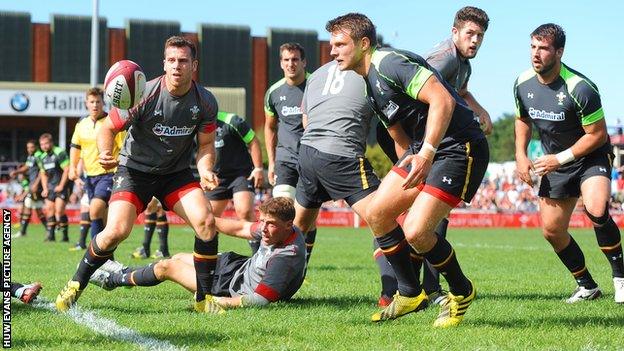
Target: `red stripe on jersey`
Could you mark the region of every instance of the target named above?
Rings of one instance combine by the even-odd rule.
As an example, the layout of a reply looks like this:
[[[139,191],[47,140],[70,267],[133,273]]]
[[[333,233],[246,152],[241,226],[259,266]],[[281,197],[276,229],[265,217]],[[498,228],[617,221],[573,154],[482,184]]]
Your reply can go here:
[[[201,132],[204,133],[211,133],[215,131],[217,126],[216,127],[216,123],[212,122],[214,123],[211,123],[207,124]]]
[[[191,182],[175,190],[164,197],[164,204],[168,210],[173,210],[173,208],[178,201],[188,193],[197,188],[201,189],[199,182]]]
[[[457,206],[462,199],[454,195],[450,194],[439,188],[434,187],[426,184],[422,190],[423,191],[441,200],[446,203],[453,208]]]
[[[256,293],[262,296],[268,300],[272,302],[277,301],[279,298],[279,294],[277,291],[270,287],[264,284],[260,283],[255,290],[255,294]]]
[[[137,216],[144,211],[145,207],[143,203],[135,193],[127,191],[122,191],[120,192],[112,193],[109,203],[116,201],[124,201],[134,204]]]

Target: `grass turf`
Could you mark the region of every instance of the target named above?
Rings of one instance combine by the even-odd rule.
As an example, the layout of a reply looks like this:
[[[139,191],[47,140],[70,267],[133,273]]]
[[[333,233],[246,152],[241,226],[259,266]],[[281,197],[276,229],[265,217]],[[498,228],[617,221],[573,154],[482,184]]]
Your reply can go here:
[[[436,330],[431,325],[438,311],[432,307],[390,322],[374,324],[369,321],[376,309],[376,301],[380,290],[377,269],[372,258],[371,235],[365,229],[320,228],[306,282],[290,303],[277,303],[267,308],[230,310],[223,317],[190,313],[191,294],[169,281],[152,288],[117,289],[109,293],[91,284],[78,301],[81,307],[148,337],[167,341],[174,345],[192,350],[325,350],[470,349],[493,350],[503,349],[594,350],[622,349],[624,345],[624,305],[616,305],[613,300],[613,287],[608,263],[598,248],[592,230],[577,230],[572,233],[585,252],[587,264],[606,296],[596,301],[570,305],[563,303],[575,287],[574,281],[536,229],[449,229],[449,238],[467,275],[476,283],[478,295],[458,329]],[[138,345],[107,338],[77,324],[67,316],[47,310],[24,305],[13,301],[13,348],[20,349],[80,350],[140,350]],[[52,301],[71,275],[84,252],[68,252],[68,243],[43,243],[43,229],[32,224],[28,237],[13,239],[13,280],[21,282],[41,281],[44,286],[41,296]],[[172,253],[192,250],[192,232],[186,227],[172,225],[169,241]],[[142,228],[138,225],[129,239],[118,247],[116,258],[126,264],[141,265],[151,261],[130,260],[130,252],[142,242]],[[220,251],[250,252],[245,241],[221,235]],[[72,225],[69,237],[76,239],[78,228]],[[158,247],[157,235],[153,237],[152,250]]]

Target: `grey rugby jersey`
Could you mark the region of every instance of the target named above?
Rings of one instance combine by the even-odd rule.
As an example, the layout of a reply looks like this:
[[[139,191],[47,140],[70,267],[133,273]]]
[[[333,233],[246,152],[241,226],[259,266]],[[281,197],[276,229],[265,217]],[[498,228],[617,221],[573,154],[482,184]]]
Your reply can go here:
[[[353,71],[340,71],[335,61],[331,61],[318,69],[309,77],[303,98],[302,105],[303,113],[307,115],[307,126],[301,139],[301,143],[325,153],[352,158],[364,156],[370,123],[374,112],[365,95],[366,87],[364,79]]]
[[[453,87],[457,92],[467,84],[471,75],[471,66],[469,60],[458,54],[457,49],[451,37],[436,45],[431,52],[426,55],[426,61],[439,72],[443,79]]]
[[[297,163],[300,140],[303,133],[301,103],[304,91],[309,73],[306,73],[306,79],[300,84],[296,86],[292,86],[286,83],[286,78],[283,78],[271,86],[265,94],[264,105],[265,114],[278,118],[278,130],[277,137],[276,156],[275,161],[280,162]]]
[[[147,82],[144,97],[138,105],[129,110],[111,109],[109,115],[116,129],[127,129],[128,133],[119,157],[120,164],[139,171],[156,174],[168,174],[180,171],[190,167],[197,132],[210,133],[216,129],[216,119],[218,108],[216,99],[210,92],[193,81],[191,88],[184,96],[172,96],[166,88],[165,75]]]

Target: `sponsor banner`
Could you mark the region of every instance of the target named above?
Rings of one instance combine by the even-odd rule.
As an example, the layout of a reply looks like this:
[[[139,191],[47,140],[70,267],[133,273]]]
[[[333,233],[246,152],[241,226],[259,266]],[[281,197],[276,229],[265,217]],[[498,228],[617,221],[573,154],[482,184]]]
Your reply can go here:
[[[81,90],[71,91],[36,90],[0,89],[0,115],[11,116],[18,116],[81,117],[86,116],[88,113],[85,103],[85,91]],[[109,110],[109,105],[105,103],[105,110]]]
[[[450,226],[455,227],[505,227],[528,228],[537,228],[541,226],[541,222],[538,213],[488,213],[460,211],[452,212],[449,218]],[[354,212],[347,210],[342,209],[338,210],[323,210],[319,212],[319,216],[317,222],[317,226],[338,227],[354,227]],[[570,221],[570,227],[575,228],[592,228],[592,223],[583,212],[574,212]],[[79,223],[80,219],[80,213],[78,209],[67,209],[67,214],[70,223],[75,224]],[[170,224],[184,224],[184,220],[171,211],[167,213]],[[624,226],[624,213],[612,213],[612,217],[617,225],[620,227]],[[236,219],[236,215],[234,210],[225,210],[222,216],[224,218]],[[11,214],[14,223],[19,223],[19,214],[16,207]],[[137,219],[136,224],[143,223],[143,213]],[[366,222],[360,219],[359,227],[366,227]],[[35,215],[30,219],[34,223],[39,223]],[[403,216],[398,220],[402,222]]]

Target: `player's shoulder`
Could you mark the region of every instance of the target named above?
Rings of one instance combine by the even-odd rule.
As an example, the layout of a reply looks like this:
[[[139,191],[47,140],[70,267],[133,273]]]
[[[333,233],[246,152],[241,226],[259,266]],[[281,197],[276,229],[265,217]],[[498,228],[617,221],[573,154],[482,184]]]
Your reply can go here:
[[[427,62],[432,59],[435,60],[444,60],[457,59],[457,49],[451,37],[447,39],[437,44],[427,53],[426,58]]]
[[[54,154],[57,155],[63,154],[65,153],[65,149],[59,146],[54,146],[53,151]]]
[[[234,113],[222,111],[219,111],[217,115],[217,120],[229,125],[236,124],[244,122],[244,119],[238,115]]]
[[[598,89],[596,85],[587,77],[581,73],[569,67],[563,63],[561,63],[560,76],[565,82],[568,92],[574,95],[581,95],[585,94],[589,95],[598,93]]]
[[[207,105],[212,106],[216,105],[217,101],[216,98],[212,92],[206,88],[195,82],[193,84],[195,88],[202,103]]]
[[[523,84],[527,84],[533,80],[536,76],[537,75],[535,71],[531,68],[529,68],[518,75],[517,79],[516,80],[514,85],[519,86]]]
[[[387,63],[399,63],[403,62],[424,64],[426,62],[424,58],[417,54],[410,51],[406,50],[391,48],[378,48],[373,54],[371,58],[372,63],[379,67]]]
[[[267,96],[269,96],[274,92],[285,85],[286,83],[286,78],[284,77],[271,85],[267,90]]]

